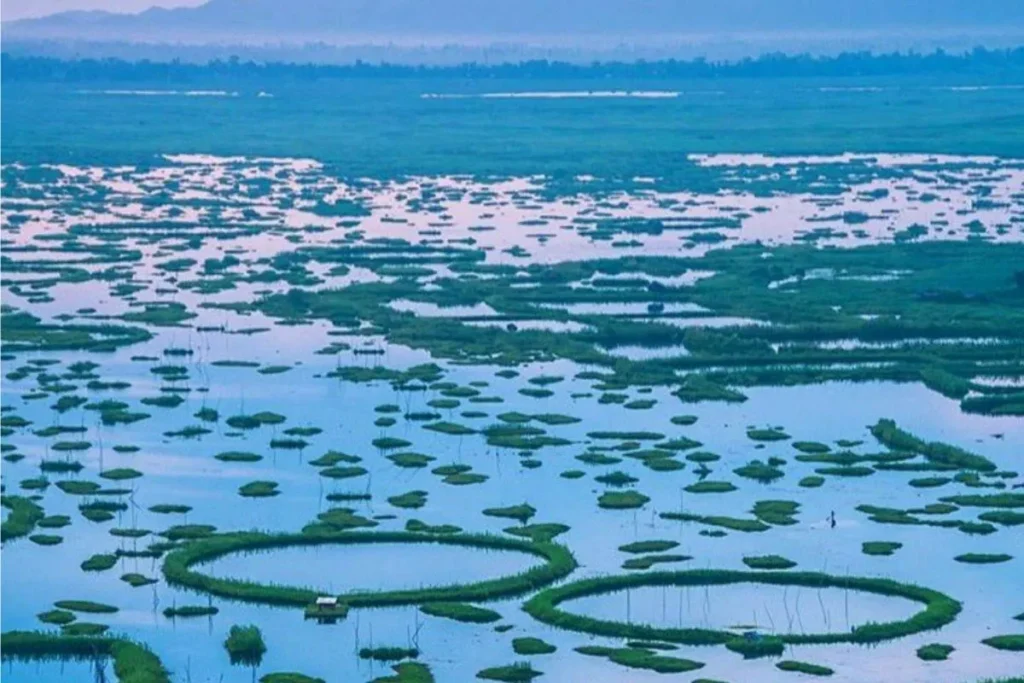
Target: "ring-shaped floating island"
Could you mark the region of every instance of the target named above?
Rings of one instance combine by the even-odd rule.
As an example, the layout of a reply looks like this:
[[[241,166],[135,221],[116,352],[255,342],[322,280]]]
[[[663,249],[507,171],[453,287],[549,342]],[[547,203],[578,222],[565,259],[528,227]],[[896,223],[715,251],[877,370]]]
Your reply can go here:
[[[798,634],[778,634],[778,640],[786,644],[876,643],[942,627],[954,621],[962,607],[960,602],[936,590],[882,578],[838,576],[813,572],[752,572],[710,569],[617,575],[585,579],[546,589],[529,599],[523,606],[523,610],[539,621],[562,629],[610,637],[669,642],[690,645],[706,645],[727,644],[741,636],[735,632],[698,628],[663,628],[649,625],[598,619],[565,611],[558,607],[561,603],[580,598],[634,588],[654,586],[703,586],[754,583],[815,588],[836,588],[904,598],[924,604],[926,608],[901,621],[862,624],[847,632]]]
[[[216,534],[189,543],[169,553],[165,558],[162,569],[168,583],[225,598],[254,603],[307,608],[307,616],[343,616],[350,607],[379,607],[413,605],[442,601],[481,602],[530,593],[567,576],[578,566],[569,549],[557,543],[517,539],[487,534],[432,535],[397,531],[365,531],[278,533],[252,531]],[[331,604],[323,611],[317,611],[318,599],[324,599],[324,593],[311,588],[263,584],[240,579],[212,577],[192,568],[233,553],[301,546],[364,544],[373,543],[427,543],[496,550],[521,552],[543,558],[545,562],[517,574],[471,583],[387,591],[354,591],[336,596],[336,604]]]

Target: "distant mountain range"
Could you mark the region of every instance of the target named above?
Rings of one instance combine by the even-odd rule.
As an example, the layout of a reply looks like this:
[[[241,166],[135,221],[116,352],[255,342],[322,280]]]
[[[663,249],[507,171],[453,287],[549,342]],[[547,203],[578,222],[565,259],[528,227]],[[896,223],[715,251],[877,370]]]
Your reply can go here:
[[[232,46],[233,51],[259,59],[254,47],[282,57],[299,46],[319,45],[311,55],[314,61],[350,61],[354,58],[386,59],[397,54],[419,61],[422,50],[481,58],[480,50],[499,45],[505,54],[527,58],[648,58],[708,56],[726,58],[776,50],[824,52],[857,49],[962,49],[976,45],[1003,47],[1024,43],[1024,0],[212,0],[196,8],[152,9],[134,15],[97,11],[75,11],[3,23],[4,51],[39,54],[132,57],[132,53],[152,58],[145,45],[184,55],[220,56],[210,46]],[[730,44],[730,54],[716,54],[710,46]],[[352,51],[352,46],[373,47],[367,52]]]
[[[634,39],[639,36],[678,36],[715,33],[737,34],[868,31],[975,30],[1024,26],[1024,2],[1015,0],[702,0],[212,0],[198,7],[167,10],[155,8],[136,14],[76,11],[4,23],[4,39],[132,40],[161,42],[358,40],[363,42],[519,39],[568,40],[581,38]]]

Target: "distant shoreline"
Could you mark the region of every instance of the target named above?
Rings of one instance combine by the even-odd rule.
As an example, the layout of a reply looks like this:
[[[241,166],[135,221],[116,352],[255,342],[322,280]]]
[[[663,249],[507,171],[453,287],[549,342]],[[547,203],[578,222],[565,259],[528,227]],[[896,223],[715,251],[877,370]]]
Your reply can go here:
[[[66,59],[38,56],[24,56],[3,52],[2,57],[2,82],[78,82],[101,81],[136,82],[188,82],[203,78],[313,80],[339,78],[454,78],[472,80],[528,78],[541,80],[572,79],[600,81],[611,78],[650,80],[693,79],[835,77],[841,78],[957,74],[988,77],[996,83],[1024,83],[1024,47],[993,49],[978,48],[958,54],[938,50],[930,53],[900,52],[883,53],[846,52],[833,56],[767,54],[751,59],[714,61],[706,60],[613,61],[578,64],[562,61],[536,60],[493,64],[470,62],[453,65],[416,65],[359,62],[343,64],[244,61],[236,57],[202,63],[116,59]],[[595,86],[594,91],[606,91],[604,86]]]

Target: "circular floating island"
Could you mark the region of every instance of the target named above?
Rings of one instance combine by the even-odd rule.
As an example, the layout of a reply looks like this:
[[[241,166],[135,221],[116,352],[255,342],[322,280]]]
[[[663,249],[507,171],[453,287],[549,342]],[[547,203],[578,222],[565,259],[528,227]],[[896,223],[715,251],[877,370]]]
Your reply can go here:
[[[443,601],[476,602],[523,594],[543,587],[566,576],[576,568],[576,562],[569,549],[557,543],[532,541],[485,534],[432,535],[401,531],[326,532],[319,531],[295,533],[238,532],[212,535],[190,543],[169,553],[164,560],[163,572],[168,583],[235,600],[283,606],[308,607],[324,596],[322,592],[308,587],[263,584],[243,579],[215,577],[196,570],[196,566],[236,553],[306,546],[357,544],[437,544],[489,550],[514,551],[542,558],[545,562],[517,574],[470,583],[397,590],[355,591],[335,596],[339,604],[348,607],[374,607],[412,605]]]
[[[907,599],[925,605],[923,609],[904,620],[881,623],[867,623],[843,632],[781,634],[770,638],[785,644],[876,643],[942,627],[952,622],[961,610],[961,603],[938,591],[887,579],[839,576],[813,572],[752,572],[707,569],[687,571],[616,575],[586,579],[543,590],[525,603],[523,609],[537,620],[563,629],[604,636],[695,645],[731,644],[742,638],[734,631],[699,628],[673,628],[601,619],[561,610],[560,604],[576,599],[636,588],[656,586],[715,586],[747,583],[805,587],[815,589],[833,588]]]

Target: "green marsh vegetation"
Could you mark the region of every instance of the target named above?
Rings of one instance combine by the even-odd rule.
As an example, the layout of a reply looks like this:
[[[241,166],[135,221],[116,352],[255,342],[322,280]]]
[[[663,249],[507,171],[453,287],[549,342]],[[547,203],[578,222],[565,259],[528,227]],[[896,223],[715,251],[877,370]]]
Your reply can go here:
[[[371,683],[434,683],[435,680],[428,666],[418,662],[403,662],[392,666],[392,670],[395,672],[395,676],[386,676],[374,679]]]
[[[9,495],[4,494],[0,499],[0,504],[10,511],[7,517],[0,526],[0,538],[4,541],[25,536],[31,533],[35,527],[45,516],[43,508],[34,501],[26,497]]]
[[[458,621],[472,623],[492,623],[501,619],[501,615],[495,611],[460,602],[433,602],[421,606],[420,610],[424,613],[432,616],[441,617]]]
[[[562,629],[610,637],[661,641],[691,645],[729,644],[745,642],[730,632],[699,628],[663,628],[643,624],[603,620],[577,614],[560,609],[559,605],[574,599],[642,586],[691,586],[724,585],[736,583],[759,583],[819,588],[832,587],[904,598],[923,604],[925,608],[903,621],[863,624],[847,632],[813,633],[791,633],[778,636],[779,644],[875,643],[939,628],[953,621],[962,609],[959,602],[937,591],[888,579],[839,576],[810,572],[741,572],[726,570],[707,569],[673,572],[655,572],[640,574],[627,574],[584,579],[546,589],[527,600],[522,609],[539,621]]]
[[[634,647],[618,648],[588,645],[575,648],[579,653],[591,656],[605,657],[610,661],[628,668],[653,671],[659,673],[685,673],[703,668],[704,664],[695,661],[661,654],[652,649],[641,647]]]
[[[144,645],[125,639],[92,635],[60,636],[38,631],[7,631],[0,635],[0,644],[5,659],[44,660],[51,658],[65,659],[88,658],[99,656],[110,657],[113,661],[114,672],[118,681],[136,683],[170,683],[170,675],[157,656]]]
[[[241,664],[254,667],[260,664],[267,649],[260,630],[256,625],[233,625],[230,629],[224,645],[232,664]]]
[[[736,475],[764,483],[770,483],[784,476],[783,470],[758,460],[753,460],[746,464],[733,470]]]
[[[29,540],[37,545],[48,546],[58,545],[63,542],[63,537],[59,535],[47,534],[34,534],[29,536]]]
[[[764,556],[749,556],[742,559],[743,563],[748,567],[752,569],[765,570],[783,570],[795,567],[797,563],[778,555],[766,555]]]
[[[728,493],[737,490],[736,486],[728,482],[722,481],[709,481],[696,482],[683,488],[687,493],[698,494]]]
[[[635,509],[643,506],[650,501],[649,497],[636,491],[606,491],[599,496],[598,501],[598,506],[605,509]]]
[[[816,676],[830,676],[834,674],[834,670],[828,667],[800,661],[792,660],[786,660],[776,663],[776,668],[782,671],[791,672],[796,672]]]
[[[114,606],[96,602],[83,600],[59,600],[54,603],[54,606],[59,609],[85,613],[107,614],[117,612],[118,608]]]
[[[880,556],[891,556],[898,550],[903,547],[903,544],[898,542],[872,541],[862,543],[862,552],[867,555]]]
[[[953,646],[946,644],[934,643],[922,646],[917,649],[916,653],[919,659],[926,661],[945,661],[955,649]]]
[[[638,541],[623,545],[618,548],[620,551],[632,554],[639,554],[663,552],[677,547],[679,543],[675,541],[665,540],[650,540],[646,541]]]
[[[744,637],[734,636],[725,641],[726,648],[740,655],[745,659],[755,659],[782,656],[785,650],[786,644],[779,636],[764,636],[754,639],[749,639]]]
[[[245,484],[239,487],[238,493],[243,497],[257,498],[272,497],[280,494],[279,486],[277,482],[261,480],[257,480]]]
[[[514,653],[521,656],[536,655],[544,655],[553,653],[557,650],[556,646],[550,644],[539,638],[533,637],[521,637],[513,639],[512,644]]]
[[[499,508],[488,508],[483,510],[484,515],[493,517],[513,519],[524,525],[537,513],[536,509],[527,503]]]
[[[527,662],[518,662],[513,664],[486,668],[478,672],[475,676],[479,679],[485,680],[500,681],[508,683],[527,683],[543,673],[533,669],[531,665]]]
[[[996,363],[1011,375],[1019,371],[1019,334],[1012,331],[1015,324],[1019,328],[1019,297],[1004,282],[1014,259],[1019,270],[1019,248],[1011,258],[1000,257],[994,244],[970,244],[954,252],[939,244],[887,244],[860,250],[822,249],[812,232],[801,245],[780,248],[759,245],[712,252],[707,259],[691,258],[685,250],[672,258],[633,256],[633,251],[616,258],[570,263],[532,263],[519,259],[514,266],[495,261],[527,250],[536,251],[532,242],[522,241],[524,246],[507,254],[485,254],[480,244],[463,243],[443,228],[442,204],[459,194],[441,185],[412,190],[407,208],[424,207],[426,213],[433,213],[430,233],[424,230],[422,244],[392,238],[367,238],[357,220],[344,228],[351,232],[334,242],[303,246],[300,230],[288,236],[299,250],[259,259],[238,267],[220,259],[204,264],[187,251],[199,247],[186,244],[193,234],[215,233],[219,228],[183,226],[181,236],[168,243],[173,226],[163,226],[147,245],[158,245],[161,274],[176,273],[184,282],[202,267],[205,284],[198,282],[180,288],[192,292],[220,292],[220,287],[262,282],[266,288],[255,295],[262,298],[254,303],[243,303],[226,313],[262,310],[278,322],[309,324],[313,320],[330,321],[338,328],[331,331],[347,341],[328,342],[328,352],[339,356],[328,359],[335,368],[324,382],[377,382],[383,391],[365,406],[371,409],[375,403],[386,408],[368,419],[380,421],[377,426],[398,425],[395,430],[381,430],[380,435],[363,432],[362,446],[368,446],[372,436],[395,435],[417,442],[416,434],[445,444],[435,453],[438,459],[392,446],[392,442],[377,443],[385,451],[362,462],[342,459],[315,465],[326,472],[324,477],[337,479],[365,476],[366,493],[324,492],[329,503],[356,505],[356,502],[368,500],[372,471],[373,502],[398,501],[416,503],[423,499],[403,492],[414,488],[431,489],[430,506],[447,505],[448,496],[469,496],[477,505],[468,509],[480,511],[485,505],[499,505],[524,499],[520,494],[472,498],[497,486],[505,487],[511,477],[544,460],[546,467],[528,477],[553,476],[566,466],[552,463],[560,454],[558,445],[570,439],[580,441],[585,433],[598,429],[615,434],[608,444],[597,444],[608,451],[588,450],[580,462],[572,465],[619,464],[624,472],[592,471],[583,483],[565,483],[567,498],[574,492],[593,511],[593,499],[576,487],[587,486],[591,496],[597,496],[606,488],[591,489],[594,474],[603,485],[640,483],[642,489],[653,498],[648,506],[653,514],[674,506],[665,505],[660,488],[627,479],[665,478],[649,471],[667,472],[685,463],[710,464],[718,459],[704,452],[692,452],[701,444],[668,428],[668,415],[673,411],[665,404],[675,401],[743,400],[747,387],[809,384],[831,380],[921,382],[933,391],[954,396],[965,405],[978,397],[990,403],[978,407],[992,413],[1015,404],[1003,399],[1001,392],[979,388],[986,377],[993,376]],[[928,474],[913,475],[924,481],[959,476],[961,469],[945,451],[928,447],[933,456],[894,448],[885,459],[855,454],[865,460],[851,460],[844,450],[857,447],[851,441],[834,445],[809,441],[769,444],[763,454],[783,453],[792,464],[762,458],[757,464],[749,463],[744,471],[768,482],[778,472],[789,474],[791,485],[799,479],[802,491],[825,481],[825,475],[799,477],[814,467],[831,468],[824,471],[830,477],[828,496],[865,483],[831,478],[869,470],[920,471]],[[792,525],[797,521],[799,507],[795,501],[757,501],[747,514],[744,512],[753,499],[744,497],[748,491],[717,499],[713,496],[680,497],[691,510],[681,507],[679,513],[664,513],[664,518],[712,526],[700,530],[706,536],[725,533],[719,530],[764,532],[778,525]],[[4,429],[16,430],[5,435],[25,442],[18,445],[32,459],[37,438],[67,443],[88,439],[94,444],[89,451],[67,450],[65,463],[80,457],[82,473],[70,480],[86,482],[80,485],[85,497],[115,490],[98,478],[92,459],[97,454],[102,458],[103,443],[111,443],[108,428],[116,426],[118,435],[134,428],[128,425],[134,408],[127,400],[87,413],[90,426],[97,421],[104,426],[103,435],[79,431],[45,431],[46,437],[31,432],[16,431],[45,425],[29,413],[29,408],[19,411],[37,423],[21,427],[3,425]],[[698,183],[714,190],[741,186],[749,181],[755,193],[766,196],[786,187],[788,191],[805,191],[817,172],[825,180],[820,192],[816,188],[811,193],[823,215],[838,192],[848,191],[841,174],[831,167],[794,169],[793,180],[767,181],[749,171],[736,171],[737,179],[724,180],[730,173],[702,169],[681,160],[676,180]],[[323,420],[324,436],[314,439],[316,427],[293,428],[225,427],[234,431],[222,433],[228,415],[255,417],[255,411],[262,407],[234,406],[213,422],[213,409],[200,408],[195,417],[209,433],[192,433],[205,441],[226,438],[252,440],[265,446],[272,437],[279,446],[294,445],[297,448],[308,441],[333,438],[328,430],[337,426]],[[411,534],[420,536],[459,536],[460,530],[451,524],[432,525],[418,520],[387,520],[385,514],[375,516],[370,505],[348,508],[317,508],[322,513],[305,531],[312,535],[350,532],[351,529],[369,528],[379,523],[380,529],[395,523],[397,529],[404,523]],[[415,316],[386,311],[384,302],[411,295],[442,307],[474,298],[474,303],[485,303],[519,328],[514,332],[509,327],[479,328],[449,320],[423,320]],[[620,247],[630,235],[671,234],[672,222],[663,219],[611,219],[599,215],[584,215],[572,226],[582,239],[608,240]],[[670,305],[693,299],[711,314],[769,322],[765,325],[721,329],[676,329]],[[537,517],[530,505],[486,509],[506,511],[495,516],[514,519],[517,525],[504,530],[511,540],[546,543],[568,528],[554,523],[529,523]],[[505,426],[522,429],[489,430],[487,417],[477,417],[482,411],[461,411],[459,418],[445,412],[499,397],[482,395],[482,384],[468,381],[463,373],[482,371],[493,385],[500,385],[509,405],[523,411],[506,411],[490,419]],[[454,359],[458,365],[482,365],[482,368],[448,370],[439,367],[393,370],[381,364],[387,357],[371,357],[367,352],[386,354],[391,343],[429,352],[440,362]],[[604,302],[641,303],[642,318],[541,311],[535,314],[526,307],[542,309],[547,301],[582,303]],[[543,460],[538,456],[500,452],[513,458],[513,474],[503,467],[503,474],[497,475],[482,460],[471,459],[463,451],[456,457],[447,446],[460,443],[473,449],[485,443],[497,449],[545,451]],[[173,389],[186,389],[180,380],[190,374],[189,382],[205,381],[199,353],[185,361],[183,352],[137,361],[161,367],[161,363],[187,365],[187,372],[162,370],[154,375]],[[970,533],[986,533],[994,525],[1013,526],[1017,515],[1011,507],[979,506],[977,510],[964,509],[970,520],[955,527]],[[145,518],[146,506],[162,498],[146,498],[158,494],[160,480],[152,481],[151,468],[121,458],[107,467],[129,463],[150,474],[138,483],[124,486],[138,487],[139,512],[144,516],[136,521],[133,511],[124,511],[124,527],[150,526],[157,531],[165,525],[154,525]],[[131,311],[139,316],[134,322],[112,321],[163,334],[150,325],[192,313],[221,315],[217,307],[158,310],[162,306],[132,305]],[[542,375],[540,381],[526,381],[534,372],[523,363],[535,360],[546,361],[560,358],[586,364],[587,370],[561,385]],[[60,377],[62,369],[40,370],[59,378],[39,383],[46,404],[57,399],[55,393],[117,391],[116,382],[102,382],[96,389],[85,384],[94,380]],[[690,353],[681,357],[651,358],[650,360],[617,359],[604,352],[602,343],[614,340],[618,345],[635,345],[649,348],[678,345]],[[340,274],[358,266],[396,280],[358,284],[333,291],[327,280],[319,275],[323,265]],[[184,391],[161,391],[150,420],[166,419],[177,411],[192,415],[199,403]],[[552,410],[567,410],[589,420],[572,428],[580,419],[554,412],[534,413],[526,405],[541,406],[515,394],[520,387],[539,396],[553,389],[556,395],[539,401],[561,401],[563,397],[577,402],[575,410],[552,405]],[[574,197],[582,188],[570,178],[553,177],[548,186],[536,193],[526,191],[512,203],[540,202],[563,192]],[[875,510],[888,519],[954,522],[923,501],[921,510]],[[644,541],[636,541],[635,556],[628,559],[636,568],[651,567],[660,559],[669,562],[673,548],[644,546]],[[195,544],[210,543],[217,532],[175,533],[183,547],[175,548],[158,540],[161,550],[171,556]],[[654,278],[682,275],[684,271],[708,267],[711,274],[692,287],[663,285]],[[1010,485],[1010,480],[989,477],[958,478],[948,483],[943,493],[961,493],[961,487]],[[451,479],[447,483],[474,483],[491,474],[491,482],[475,491],[459,491],[440,486],[428,473],[414,471],[417,467],[438,469],[437,476]],[[287,202],[315,201],[319,213],[347,212],[346,208],[320,201],[318,187],[312,183],[300,191],[309,198],[288,198]],[[729,222],[740,223],[741,218],[724,217],[717,222],[694,221],[708,238],[712,235],[731,236]],[[660,649],[644,645],[650,641],[635,641],[626,649],[650,651],[617,655],[634,662],[648,662]],[[991,334],[999,341],[991,345],[930,343],[954,334],[956,339]],[[578,329],[563,332],[525,329],[523,321],[582,324]],[[251,446],[256,457],[206,458],[206,467],[225,468],[221,463],[259,463],[260,448]],[[101,232],[121,243],[126,238],[114,229],[83,225],[83,246],[90,249],[89,238]],[[614,419],[604,424],[589,424],[591,405],[617,417],[630,417],[615,425]],[[630,182],[607,179],[597,181],[600,192],[632,191]],[[296,462],[303,462],[301,453],[274,453],[274,462],[264,461],[258,468],[285,465],[293,455]],[[857,225],[875,210],[848,216],[835,210],[835,224]],[[275,511],[277,505],[302,504],[303,496],[260,502],[260,510]],[[117,508],[86,507],[82,510],[98,519],[123,515]],[[725,450],[727,471],[742,465],[752,457]],[[112,279],[110,284],[131,296],[131,289],[144,288],[137,280]],[[642,435],[665,432],[665,436],[649,442],[646,438],[626,447],[622,440],[633,440],[635,430]],[[660,537],[660,532],[616,536],[611,548],[633,538]],[[889,270],[908,273],[884,285],[867,278],[884,276]],[[473,463],[475,469],[442,469],[436,464],[454,461]],[[210,453],[248,453],[217,441]],[[394,678],[421,679],[419,670],[403,667]],[[482,602],[487,597],[445,596],[445,602]],[[504,201],[499,195],[489,196],[485,191],[476,196],[471,191],[472,202]],[[78,407],[67,402],[68,424],[78,424]],[[319,470],[306,470],[305,474],[328,491],[334,484],[318,480]],[[708,448],[720,447],[702,426],[693,432],[709,442]],[[230,589],[258,597],[263,589],[233,585]],[[879,181],[906,177],[900,169],[875,176]],[[695,416],[678,416],[670,422],[677,426],[693,425]],[[722,470],[712,475],[710,466],[697,468],[698,476],[722,478]],[[187,506],[166,506],[160,513],[188,513]],[[661,404],[647,413],[624,413],[650,406],[656,395]],[[79,384],[79,390],[49,391],[65,382]],[[345,366],[345,359],[353,349],[360,351],[353,366]],[[127,229],[141,233],[158,228],[144,223]],[[881,486],[895,475],[883,474],[869,482]],[[273,368],[267,361],[245,363],[253,369]],[[117,535],[123,548],[132,547],[130,534]],[[375,180],[356,190],[361,193],[376,192]],[[166,282],[157,287],[168,286],[159,296],[167,297],[178,284]],[[815,270],[831,270],[835,277],[816,279]],[[65,493],[50,485],[45,501]],[[582,470],[565,470],[566,478],[586,476]],[[432,412],[420,410],[427,400],[438,401]],[[563,365],[543,372],[574,374]],[[765,424],[763,416],[747,418],[742,423]],[[751,390],[748,406],[757,405],[760,395]],[[746,499],[744,506],[729,508],[728,500]],[[175,397],[185,397],[191,409],[171,406],[180,403]],[[401,431],[417,422],[428,431]],[[376,456],[388,472],[382,484]],[[782,554],[790,554],[785,544],[769,548]],[[256,477],[277,476],[254,474],[235,482],[234,486]],[[690,233],[678,233],[674,236],[690,244]],[[860,162],[852,162],[853,174],[863,172]],[[34,383],[38,372],[27,371],[24,376]],[[302,601],[273,603],[307,607]],[[801,460],[800,456],[830,456],[816,460]],[[799,436],[799,425],[788,425],[794,436]],[[106,527],[90,527],[104,538]],[[633,517],[635,522],[644,515],[622,515],[620,521]],[[289,382],[301,378],[295,371],[287,376]],[[624,557],[610,555],[612,567]],[[422,278],[433,272],[429,289]],[[937,185],[956,182],[944,176]],[[252,215],[246,221],[258,225],[261,221]],[[507,370],[499,370],[495,363],[508,363]],[[924,339],[913,344],[902,344],[907,339]],[[4,455],[17,456],[17,450],[5,450]],[[139,573],[133,580],[145,581],[148,577]],[[446,439],[443,434],[461,435],[458,439]],[[962,266],[957,259],[962,255],[969,263]],[[615,209],[611,198],[604,210]],[[64,481],[55,471],[47,476]],[[704,418],[707,427],[713,426],[711,417]],[[554,231],[557,219],[547,219]],[[512,382],[520,370],[526,376]],[[402,485],[386,477],[401,477]],[[805,508],[816,515],[819,506]],[[738,428],[741,442],[746,428]],[[747,444],[751,454],[758,444]],[[175,503],[173,493],[163,498]],[[7,171],[7,175],[20,175],[21,171]],[[781,492],[763,496],[785,497]],[[341,429],[348,430],[347,415]],[[980,193],[974,200],[987,201]],[[450,420],[466,420],[464,426]],[[689,483],[680,479],[674,487]],[[807,497],[820,496],[810,490]],[[855,226],[835,229],[856,230]],[[436,426],[439,436],[430,433]],[[531,500],[540,507],[540,498]],[[250,189],[249,182],[238,185]],[[666,179],[657,178],[659,187]],[[102,544],[92,550],[103,551]],[[79,248],[69,243],[68,250]]]
[[[260,676],[259,683],[325,683],[324,679],[317,678],[294,672],[276,672]]]
[[[463,602],[485,601],[529,592],[567,575],[576,567],[575,559],[565,547],[548,541],[525,540],[478,534],[425,534],[413,532],[355,531],[336,531],[328,523],[327,528],[313,526],[297,534],[275,534],[256,532],[239,532],[211,535],[175,549],[165,556],[162,570],[167,583],[230,599],[274,605],[304,607],[313,603],[321,593],[311,588],[259,584],[241,579],[222,579],[196,572],[192,567],[232,553],[296,546],[368,543],[430,543],[522,552],[542,558],[545,562],[518,574],[470,584],[430,587],[424,589],[351,593],[338,598],[350,607],[369,607],[458,601]]]
[[[996,649],[1015,652],[1024,652],[1024,634],[1013,634],[1011,635],[999,635],[990,637],[982,640],[982,643]]]
[[[417,509],[422,507],[426,504],[428,495],[426,491],[418,490],[414,490],[400,495],[392,496],[387,499],[390,504],[396,507],[407,509]]]
[[[954,561],[970,564],[993,564],[1007,562],[1013,559],[1013,556],[1001,553],[966,553],[954,557]]]
[[[219,613],[219,609],[213,606],[191,605],[184,605],[165,608],[162,613],[166,618],[190,618],[208,616],[212,616]]]
[[[371,659],[377,661],[397,661],[405,659],[416,659],[421,652],[416,648],[393,646],[377,646],[370,648],[361,648],[358,654],[361,659]]]
[[[126,573],[121,576],[120,579],[134,588],[141,587],[158,583],[158,580],[151,578],[139,573]]]
[[[668,564],[682,562],[693,559],[692,556],[677,554],[650,554],[629,558],[623,562],[622,568],[629,570],[645,570],[660,564]]]

